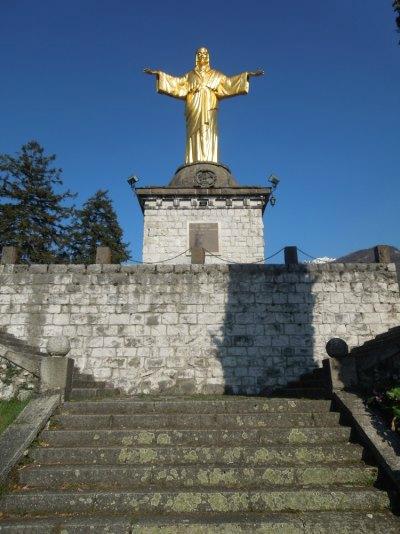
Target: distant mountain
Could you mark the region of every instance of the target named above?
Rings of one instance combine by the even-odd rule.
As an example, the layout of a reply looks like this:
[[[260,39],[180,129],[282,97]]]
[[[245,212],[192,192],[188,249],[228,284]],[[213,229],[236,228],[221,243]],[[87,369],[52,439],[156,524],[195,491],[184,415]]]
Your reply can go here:
[[[319,264],[330,263],[335,261],[335,258],[327,257],[318,257],[320,258],[316,258],[310,261],[306,261],[305,263]]]
[[[359,250],[351,253],[347,255],[341,257],[334,260],[337,263],[375,263],[374,250],[373,246],[372,248]],[[397,268],[397,272],[400,277],[400,250],[392,246],[389,246],[390,249],[391,261],[395,263]]]

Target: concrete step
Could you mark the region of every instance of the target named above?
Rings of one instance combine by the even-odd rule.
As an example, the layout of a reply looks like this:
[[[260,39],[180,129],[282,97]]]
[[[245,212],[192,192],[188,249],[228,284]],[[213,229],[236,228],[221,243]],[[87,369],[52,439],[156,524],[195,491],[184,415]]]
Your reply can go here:
[[[339,413],[332,412],[320,413],[271,413],[249,414],[185,414],[184,418],[181,414],[168,414],[92,415],[63,414],[52,417],[52,427],[70,429],[132,429],[136,428],[151,429],[172,428],[177,429],[197,429],[216,428],[233,429],[266,428],[277,427],[284,428],[307,427],[324,427],[337,425],[339,421]]]
[[[121,400],[85,402],[68,402],[63,405],[62,413],[79,414],[131,414],[160,413],[195,414],[228,413],[232,414],[249,413],[279,413],[330,412],[331,402],[327,400],[288,399],[270,398],[268,399],[251,399],[230,401],[226,400],[171,400],[160,401],[142,400]]]
[[[40,440],[44,445],[53,447],[96,446],[100,445],[105,446],[122,445],[126,446],[149,445],[210,445],[238,444],[245,445],[252,444],[256,445],[279,444],[308,444],[341,443],[349,441],[351,429],[347,427],[335,426],[331,427],[291,428],[274,428],[235,430],[204,429],[194,430],[97,430],[46,430],[41,433]]]
[[[32,449],[30,455],[38,464],[96,464],[100,465],[111,464],[134,464],[141,465],[152,464],[162,465],[213,464],[250,466],[263,465],[271,463],[293,464],[347,462],[357,462],[361,460],[362,454],[362,449],[359,445],[348,444],[316,445],[272,445],[265,447],[240,446],[236,447],[187,447],[183,446],[169,447],[160,446],[152,447],[81,447],[63,448],[41,447]]]
[[[314,369],[310,372],[308,373],[306,373],[300,376],[300,379],[312,377],[323,379],[326,379],[327,377],[327,373],[324,367],[319,367]]]
[[[79,388],[77,389],[86,388],[105,388],[106,384],[106,382],[96,382],[93,380],[77,379],[73,379],[72,382],[72,388]]]
[[[288,383],[287,387],[297,387],[301,388],[308,387],[327,388],[327,384],[326,381],[317,377],[311,377],[313,376],[301,379],[300,379],[296,381]]]
[[[73,371],[73,376],[72,374],[73,380],[78,379],[86,380],[88,381],[95,382],[95,380],[92,374],[86,373],[82,373],[78,370],[75,368]]]
[[[146,488],[148,491],[153,484],[156,491],[164,488],[213,487],[236,488],[255,488],[264,486],[311,485],[317,486],[342,485],[368,486],[373,485],[377,477],[377,469],[360,465],[339,466],[336,464],[322,465],[302,466],[239,467],[221,466],[171,466],[167,465],[146,467],[138,466],[98,466],[26,466],[19,473],[18,478],[21,485],[27,485],[31,488],[55,489],[59,488],[102,489],[129,489]]]
[[[327,388],[323,387],[286,387],[278,390],[273,394],[280,397],[292,397],[298,399],[330,399],[331,395]]]
[[[349,487],[307,488],[293,486],[289,488],[266,487],[258,491],[240,491],[230,490],[194,491],[134,492],[128,491],[102,492],[82,491],[78,493],[74,491],[22,492],[15,492],[3,496],[0,501],[0,508],[5,515],[29,514],[38,515],[59,513],[90,514],[107,514],[112,510],[114,515],[129,514],[213,513],[254,512],[264,513],[273,512],[351,511],[360,511],[368,513],[388,510],[389,500],[386,494],[373,488],[359,487]]]
[[[2,520],[0,518],[0,533],[3,534],[101,534],[132,534],[132,521],[129,517],[121,518],[109,516],[91,517],[68,517],[56,515],[52,517],[38,518],[30,518],[26,519],[22,518]],[[156,524],[152,522],[147,526],[151,529],[146,532],[151,532],[153,528],[158,528]],[[160,525],[161,533],[163,528],[169,528],[165,523]],[[136,530],[137,533],[141,532],[142,524],[140,524],[140,530]],[[143,528],[148,528],[144,524]]]
[[[72,388],[70,398],[74,400],[81,400],[97,398],[104,398],[117,397],[121,396],[121,392],[117,389],[111,388],[97,387],[97,384],[96,387]]]
[[[383,534],[398,534],[400,526],[400,520],[389,513],[381,512],[368,513],[362,512],[308,512],[300,515],[291,513],[258,514],[252,513],[223,515],[215,514],[203,517],[187,515],[142,518],[98,516],[94,517],[61,517],[7,520],[0,523],[0,533],[5,534],[53,534],[57,533],[68,534],[116,534],[236,534],[240,533],[265,534],[330,534],[334,532],[341,534]]]
[[[389,513],[375,511],[372,513],[358,512],[310,512],[301,514],[289,513],[258,514],[254,513],[238,514],[209,514],[205,517],[184,514],[160,517],[132,518],[128,516],[118,517],[107,516],[83,517],[57,517],[0,521],[0,533],[5,534],[53,534],[57,533],[68,534],[116,534],[236,534],[241,533],[264,534],[330,534],[334,532],[341,534],[398,534],[400,526],[400,520]]]

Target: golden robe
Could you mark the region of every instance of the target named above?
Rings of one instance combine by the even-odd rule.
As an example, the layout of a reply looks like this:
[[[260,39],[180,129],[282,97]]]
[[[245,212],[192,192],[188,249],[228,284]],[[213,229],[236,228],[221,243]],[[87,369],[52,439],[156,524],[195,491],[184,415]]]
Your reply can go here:
[[[186,154],[185,163],[191,163],[205,161],[218,163],[218,131],[217,118],[218,100],[225,98],[248,93],[249,89],[248,77],[246,72],[229,77],[212,68],[204,69],[196,68],[181,77],[175,77],[160,71],[157,78],[157,91],[176,98],[185,100],[186,134]]]

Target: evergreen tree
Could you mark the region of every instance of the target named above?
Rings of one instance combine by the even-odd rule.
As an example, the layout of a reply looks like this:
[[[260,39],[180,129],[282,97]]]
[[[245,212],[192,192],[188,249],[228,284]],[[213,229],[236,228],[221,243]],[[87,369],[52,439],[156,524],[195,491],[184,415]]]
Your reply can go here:
[[[123,232],[119,224],[112,202],[106,190],[98,190],[95,194],[86,201],[81,210],[77,210],[77,215],[71,238],[71,260],[76,263],[82,263],[86,264],[94,262],[97,246],[108,246],[112,251],[112,258],[114,263],[120,263],[130,259],[130,255],[127,244],[123,242]]]
[[[69,217],[73,214],[73,207],[67,207],[63,205],[64,201],[75,196],[69,191],[61,193],[56,193],[54,187],[62,186],[61,169],[52,166],[56,155],[45,155],[43,147],[36,141],[33,140],[22,146],[15,157],[5,154],[0,155],[0,247],[7,245],[17,246],[20,250],[22,255],[22,260],[34,263],[48,263],[65,261]]]
[[[393,3],[393,7],[395,11],[397,14],[396,22],[399,33],[400,31],[400,0],[394,0]]]

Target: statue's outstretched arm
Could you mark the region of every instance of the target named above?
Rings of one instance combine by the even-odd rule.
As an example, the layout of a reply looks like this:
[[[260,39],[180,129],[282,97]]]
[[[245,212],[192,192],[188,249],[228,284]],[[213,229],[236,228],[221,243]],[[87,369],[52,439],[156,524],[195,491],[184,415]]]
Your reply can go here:
[[[146,68],[143,69],[143,72],[150,75],[159,75],[160,71],[152,69],[146,67]]]
[[[251,71],[247,72],[247,74],[248,78],[252,77],[263,76],[265,73],[263,69],[256,69],[255,71]]]
[[[155,75],[156,77],[157,92],[165,94],[169,96],[181,99],[185,99],[187,95],[188,91],[187,76],[177,77],[170,75],[162,71],[152,69],[148,68],[144,68],[143,72],[150,75]]]

